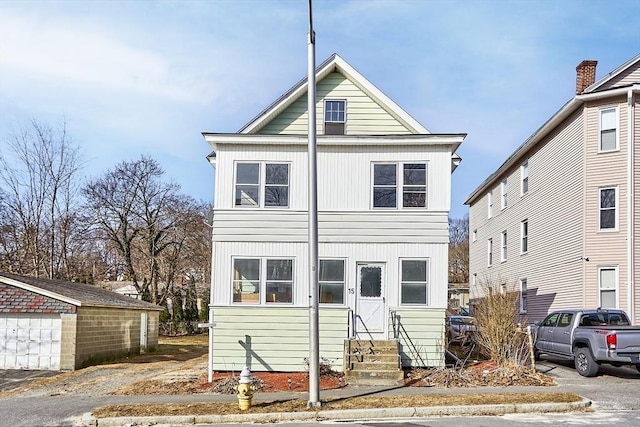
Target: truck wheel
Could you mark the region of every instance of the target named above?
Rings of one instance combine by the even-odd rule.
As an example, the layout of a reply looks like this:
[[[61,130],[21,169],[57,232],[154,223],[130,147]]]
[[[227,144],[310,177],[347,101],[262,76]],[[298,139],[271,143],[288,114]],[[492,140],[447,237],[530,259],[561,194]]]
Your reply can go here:
[[[635,366],[638,372],[640,372],[640,364],[636,364]]]
[[[541,360],[540,353],[537,349],[534,349],[533,351],[534,357],[534,361],[539,361]]]
[[[574,353],[575,361],[575,367],[579,374],[586,377],[591,377],[596,376],[599,370],[599,366],[593,358],[590,351],[587,347],[581,347],[576,349]]]

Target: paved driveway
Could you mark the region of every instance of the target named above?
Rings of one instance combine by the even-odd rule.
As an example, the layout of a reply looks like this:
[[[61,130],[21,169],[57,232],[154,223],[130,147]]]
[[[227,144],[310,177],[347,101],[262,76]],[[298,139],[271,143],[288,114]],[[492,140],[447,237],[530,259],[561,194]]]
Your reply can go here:
[[[0,392],[19,387],[35,379],[43,377],[47,377],[59,374],[57,371],[33,370],[0,370]]]

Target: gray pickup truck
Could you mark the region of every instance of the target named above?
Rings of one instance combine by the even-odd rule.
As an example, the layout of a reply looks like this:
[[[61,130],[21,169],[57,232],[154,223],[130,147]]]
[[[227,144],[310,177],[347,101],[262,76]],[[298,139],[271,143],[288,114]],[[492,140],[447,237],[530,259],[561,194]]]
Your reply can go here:
[[[619,310],[598,310],[563,310],[552,312],[543,321],[536,324],[533,329],[535,338],[534,347],[534,354],[537,361],[542,354],[550,357],[574,361],[576,369],[581,376],[590,377],[597,375],[600,363],[607,363],[615,366],[634,365],[640,373],[640,326],[631,326],[626,313]]]

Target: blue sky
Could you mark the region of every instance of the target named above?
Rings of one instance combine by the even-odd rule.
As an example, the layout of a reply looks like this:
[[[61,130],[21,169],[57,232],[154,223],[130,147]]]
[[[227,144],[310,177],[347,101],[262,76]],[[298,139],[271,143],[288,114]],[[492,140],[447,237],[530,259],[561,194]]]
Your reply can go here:
[[[181,184],[183,192],[201,200],[213,200],[213,170],[204,158],[210,151],[200,132],[235,132],[307,73],[307,0],[59,1],[0,0],[0,141],[33,118],[55,124],[65,120],[75,143],[81,147],[87,158],[86,176],[99,175],[119,162],[150,154],[162,164],[169,178]],[[598,79],[640,52],[640,0],[488,1],[438,1],[314,0],[317,64],[336,52],[433,133],[469,133],[459,152],[464,160],[453,176],[452,216],[458,218],[468,212],[463,200],[521,143],[575,94],[575,67],[582,59],[598,59]]]

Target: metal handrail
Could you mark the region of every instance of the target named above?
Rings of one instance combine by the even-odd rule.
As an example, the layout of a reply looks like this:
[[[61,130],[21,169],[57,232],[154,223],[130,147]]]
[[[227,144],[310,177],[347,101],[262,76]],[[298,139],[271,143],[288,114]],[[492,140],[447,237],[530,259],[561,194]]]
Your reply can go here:
[[[417,359],[419,359],[423,366],[427,366],[425,362],[402,324],[400,318],[395,311],[391,311],[392,324],[394,333],[394,339],[401,340],[401,330],[404,334],[404,340],[409,342],[409,347],[413,356]]]

